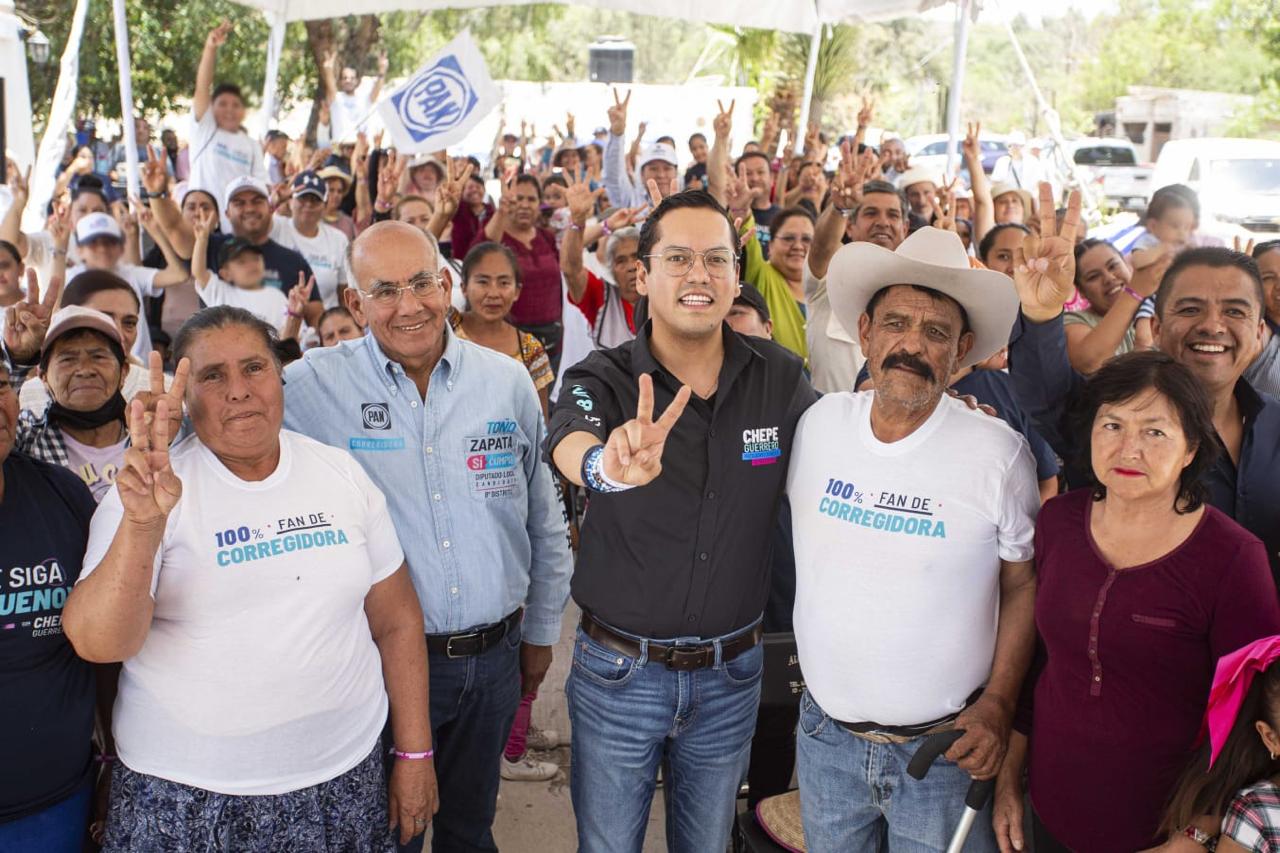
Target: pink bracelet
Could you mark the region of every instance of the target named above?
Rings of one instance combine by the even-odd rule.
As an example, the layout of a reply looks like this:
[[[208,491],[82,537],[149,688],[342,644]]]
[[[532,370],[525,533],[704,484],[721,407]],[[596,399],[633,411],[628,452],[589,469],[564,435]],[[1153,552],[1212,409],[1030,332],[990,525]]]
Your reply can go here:
[[[429,749],[424,752],[406,752],[393,748],[392,751],[395,757],[403,760],[422,760],[431,759],[434,755],[434,749]]]
[[[1145,297],[1144,297],[1129,286],[1124,286],[1122,291],[1135,299],[1141,304],[1145,301]]]

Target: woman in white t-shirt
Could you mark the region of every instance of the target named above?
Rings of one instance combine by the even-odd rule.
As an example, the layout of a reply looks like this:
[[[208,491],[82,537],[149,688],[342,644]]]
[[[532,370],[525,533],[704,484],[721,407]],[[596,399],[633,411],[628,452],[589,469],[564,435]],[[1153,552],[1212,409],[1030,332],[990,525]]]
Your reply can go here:
[[[399,827],[402,844],[423,831],[437,804],[428,715],[427,659],[420,609],[383,495],[349,453],[282,429],[283,388],[272,328],[242,309],[224,306],[201,311],[185,324],[174,342],[174,356],[190,365],[186,403],[194,432],[167,450],[167,401],[161,400],[149,426],[137,401],[129,411],[131,448],[91,527],[84,569],[64,609],[64,630],[82,658],[97,662],[124,661],[112,723],[117,748],[104,848],[109,853],[147,849],[205,850],[213,837],[223,850],[392,851],[395,845],[388,824]],[[380,736],[389,712],[396,759],[387,784]]]

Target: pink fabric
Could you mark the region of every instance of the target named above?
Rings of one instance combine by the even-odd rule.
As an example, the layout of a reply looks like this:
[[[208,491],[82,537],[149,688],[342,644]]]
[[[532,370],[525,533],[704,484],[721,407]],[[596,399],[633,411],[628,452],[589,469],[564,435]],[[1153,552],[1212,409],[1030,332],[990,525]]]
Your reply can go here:
[[[1272,662],[1280,658],[1280,635],[1272,635],[1255,641],[1223,657],[1218,661],[1209,697],[1205,722],[1211,742],[1210,768],[1219,755],[1231,730],[1234,726],[1241,706],[1255,676],[1267,669]]]
[[[536,691],[523,696],[517,710],[505,749],[504,754],[508,761],[515,762],[521,759],[525,755],[526,749],[527,734],[531,723],[531,707],[537,696]]]

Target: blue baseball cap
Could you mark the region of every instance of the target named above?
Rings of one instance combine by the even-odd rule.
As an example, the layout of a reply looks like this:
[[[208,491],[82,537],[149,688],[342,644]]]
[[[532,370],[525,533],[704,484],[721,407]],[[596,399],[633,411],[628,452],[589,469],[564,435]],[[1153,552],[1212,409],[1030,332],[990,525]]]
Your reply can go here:
[[[294,197],[311,194],[323,201],[327,200],[327,183],[314,171],[306,170],[298,173],[295,177],[292,184]]]

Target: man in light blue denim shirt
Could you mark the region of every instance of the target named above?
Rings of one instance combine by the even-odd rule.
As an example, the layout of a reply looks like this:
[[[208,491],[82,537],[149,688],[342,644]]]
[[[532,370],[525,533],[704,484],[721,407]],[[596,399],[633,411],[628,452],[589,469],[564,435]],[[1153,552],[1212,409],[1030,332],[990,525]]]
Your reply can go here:
[[[458,339],[447,326],[450,280],[437,274],[436,249],[421,232],[400,222],[374,224],[351,244],[349,306],[371,333],[333,348],[313,349],[287,369],[285,426],[351,452],[385,493],[425,617],[429,655],[432,730],[442,803],[434,822],[433,851],[496,850],[491,831],[499,779],[499,760],[522,693],[534,692],[546,673],[560,630],[572,569],[565,527],[548,466],[538,458],[545,431],[539,400],[525,368],[510,357]]]

